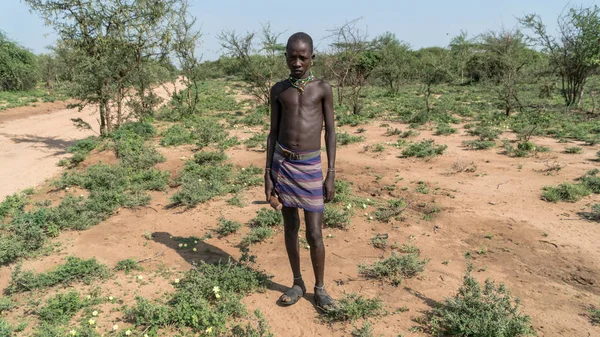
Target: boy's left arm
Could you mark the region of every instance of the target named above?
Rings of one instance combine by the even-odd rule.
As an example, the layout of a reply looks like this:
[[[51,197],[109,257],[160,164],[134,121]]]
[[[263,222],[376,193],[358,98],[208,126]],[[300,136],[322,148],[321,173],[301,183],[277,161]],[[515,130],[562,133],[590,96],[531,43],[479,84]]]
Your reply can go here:
[[[335,192],[335,168],[336,146],[336,137],[334,121],[333,96],[333,92],[330,84],[324,81],[324,91],[323,108],[325,131],[325,140],[328,163],[327,175],[324,184],[325,202],[329,202],[334,198]]]

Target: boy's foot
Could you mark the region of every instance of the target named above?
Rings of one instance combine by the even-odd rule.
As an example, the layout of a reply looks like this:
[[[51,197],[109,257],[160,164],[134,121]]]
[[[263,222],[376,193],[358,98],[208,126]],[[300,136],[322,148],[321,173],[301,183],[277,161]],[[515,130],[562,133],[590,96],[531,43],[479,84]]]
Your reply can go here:
[[[306,288],[304,283],[302,279],[294,280],[293,286],[280,296],[279,300],[282,305],[287,306],[297,303],[299,299],[303,297],[306,292]]]
[[[337,305],[334,299],[329,296],[323,285],[323,287],[319,287],[315,286],[314,290],[314,294],[315,300],[317,307],[326,312],[336,308],[338,306]]]

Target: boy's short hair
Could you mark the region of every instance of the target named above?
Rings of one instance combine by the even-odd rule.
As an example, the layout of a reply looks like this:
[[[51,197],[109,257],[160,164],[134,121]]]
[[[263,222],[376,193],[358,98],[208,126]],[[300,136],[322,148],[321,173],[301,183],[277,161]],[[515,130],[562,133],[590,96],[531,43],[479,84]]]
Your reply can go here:
[[[312,54],[313,50],[313,41],[311,37],[307,34],[303,32],[299,32],[290,36],[287,43],[286,48],[286,49],[289,48],[292,43],[301,42],[308,44]]]

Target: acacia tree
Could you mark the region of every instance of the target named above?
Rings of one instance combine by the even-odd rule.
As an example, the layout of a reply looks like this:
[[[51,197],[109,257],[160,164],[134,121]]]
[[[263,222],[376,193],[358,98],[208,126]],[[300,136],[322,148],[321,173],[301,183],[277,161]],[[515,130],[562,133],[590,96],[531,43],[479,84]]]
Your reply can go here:
[[[201,58],[196,55],[196,50],[201,41],[202,35],[201,31],[195,28],[196,18],[187,14],[187,3],[181,11],[181,18],[178,23],[174,28],[174,45],[173,52],[180,66],[183,81],[186,86],[185,93],[188,113],[192,113],[196,111],[196,107],[199,102],[199,82],[202,77],[202,71],[200,70]]]
[[[567,107],[576,107],[581,99],[585,85],[590,75],[596,71],[600,64],[600,9],[595,4],[593,7],[587,8],[580,7],[572,8],[565,14],[561,15],[558,19],[557,37],[551,35],[539,15],[531,14],[520,19],[520,23],[526,28],[530,29],[533,33],[530,38],[548,54],[550,63],[561,80],[561,92]]]
[[[380,58],[372,42],[368,40],[367,32],[357,27],[359,19],[355,19],[341,26],[330,31],[329,57],[325,58],[327,67],[333,75],[337,90],[338,104],[343,104],[345,100],[345,91],[349,91],[352,102],[352,109],[355,114],[360,113],[360,93],[366,82],[377,66]]]
[[[269,24],[263,25],[259,43],[256,41],[257,35],[255,32],[249,32],[244,35],[240,35],[233,30],[221,32],[218,38],[222,47],[227,55],[233,57],[238,61],[239,73],[241,73],[243,80],[250,85],[250,93],[266,106],[270,106],[270,92],[271,88],[276,82],[284,77],[286,72],[282,62],[282,56],[285,50],[285,46],[277,41],[282,33],[274,33]]]
[[[376,38],[373,42],[375,48],[379,56],[379,61],[373,76],[383,82],[388,88],[391,93],[397,93],[402,83],[411,77],[413,70],[414,63],[410,51],[410,45],[403,41],[399,41],[394,34],[388,32]]]
[[[479,38],[479,42],[478,47],[480,55],[478,67],[482,70],[486,81],[491,84],[491,90],[495,92],[504,105],[504,110],[507,116],[517,107],[521,108],[522,105],[518,98],[519,86],[523,80],[527,66],[533,63],[534,57],[534,51],[529,50],[525,43],[523,34],[518,30],[507,31],[507,30],[496,32],[492,31],[482,34]]]
[[[450,43],[449,46],[455,66],[457,70],[460,75],[461,83],[464,82],[464,77],[467,70],[468,63],[473,55],[474,49],[474,44],[472,40],[468,38],[467,32],[461,30],[461,33],[453,38]]]
[[[423,93],[427,111],[431,111],[430,99],[432,92],[432,86],[440,84],[449,81],[451,77],[449,70],[449,63],[448,50],[440,47],[431,47],[429,48],[423,48],[415,52],[416,62],[416,77],[423,85]]]
[[[123,108],[123,103],[126,98],[133,99],[135,95],[129,92],[137,73],[139,79],[140,72],[153,61],[163,58],[169,51],[172,41],[171,27],[178,18],[177,15],[185,0],[108,0],[104,1],[78,0],[24,0],[30,7],[44,18],[46,22],[56,30],[61,44],[72,51],[70,56],[74,58],[73,80],[74,84],[73,95],[81,101],[78,105],[80,109],[91,103],[98,104],[99,112],[100,132],[104,135],[120,125],[125,119]],[[143,97],[149,91],[144,86],[138,94]]]

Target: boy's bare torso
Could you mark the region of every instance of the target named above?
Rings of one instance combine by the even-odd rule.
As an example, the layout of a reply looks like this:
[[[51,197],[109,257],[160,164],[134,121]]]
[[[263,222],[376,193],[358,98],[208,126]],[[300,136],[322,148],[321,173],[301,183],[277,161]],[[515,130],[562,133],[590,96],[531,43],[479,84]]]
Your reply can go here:
[[[285,80],[276,84],[274,88],[274,97],[280,105],[277,140],[279,143],[292,150],[301,151],[319,150],[321,147],[321,133],[324,118],[323,111],[323,103],[328,88],[328,84],[321,80],[314,80],[306,85],[304,94],[300,94],[298,90],[290,85],[289,81]]]

